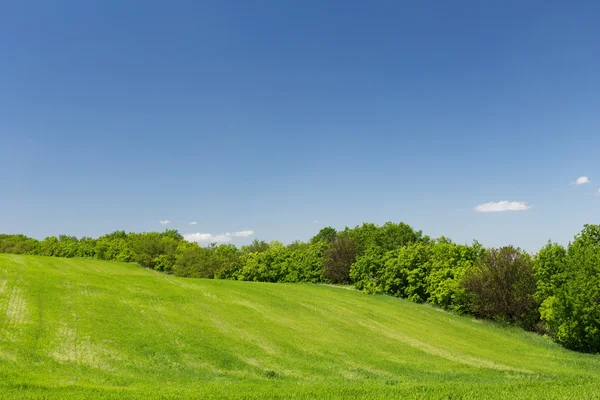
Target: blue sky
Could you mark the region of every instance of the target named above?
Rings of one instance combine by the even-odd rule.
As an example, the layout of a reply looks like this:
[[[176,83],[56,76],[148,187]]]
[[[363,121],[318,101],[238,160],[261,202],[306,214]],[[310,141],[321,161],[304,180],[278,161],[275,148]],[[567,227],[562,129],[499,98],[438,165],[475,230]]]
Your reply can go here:
[[[96,236],[118,229],[145,231],[173,228],[201,239],[219,239],[242,245],[253,239],[307,240],[323,226],[344,227],[367,222],[404,221],[432,236],[446,235],[458,242],[477,240],[489,246],[514,244],[534,252],[549,239],[566,243],[587,223],[600,222],[600,170],[598,163],[600,128],[600,2],[507,1],[497,2],[375,1],[216,1],[3,2],[0,10],[0,231],[21,233],[40,238],[63,233]],[[507,207],[520,211],[477,212]],[[575,184],[579,177],[587,177],[589,183]]]

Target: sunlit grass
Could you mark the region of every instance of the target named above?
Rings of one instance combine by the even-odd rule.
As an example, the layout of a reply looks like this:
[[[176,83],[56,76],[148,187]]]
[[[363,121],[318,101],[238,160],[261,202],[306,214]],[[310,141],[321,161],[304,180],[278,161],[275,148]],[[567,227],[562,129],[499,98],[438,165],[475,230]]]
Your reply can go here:
[[[512,328],[452,315],[434,308],[384,296],[369,296],[355,291],[323,285],[297,284],[275,284],[176,278],[128,264],[92,260],[0,255],[0,398],[248,398],[466,398],[600,398],[600,357],[567,351],[543,337]]]

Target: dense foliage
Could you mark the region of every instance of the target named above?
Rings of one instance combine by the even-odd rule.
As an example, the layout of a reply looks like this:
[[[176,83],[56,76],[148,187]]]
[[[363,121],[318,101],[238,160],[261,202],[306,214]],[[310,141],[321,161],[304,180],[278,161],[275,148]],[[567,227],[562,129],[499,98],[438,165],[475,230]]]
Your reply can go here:
[[[600,225],[586,225],[583,230],[568,247],[566,251],[557,245],[550,245],[544,248],[538,257],[540,272],[544,274],[538,282],[538,293],[544,298],[540,309],[542,321],[544,321],[548,330],[558,342],[571,349],[588,352],[600,352]]]
[[[463,285],[470,294],[470,309],[478,316],[516,324],[526,328],[533,328],[539,319],[537,308],[534,298],[536,286],[533,269],[533,261],[528,254],[517,248],[508,246],[500,249],[490,249],[483,254],[466,273]]]
[[[550,335],[565,347],[586,352],[600,352],[600,225],[586,225],[584,229],[567,248],[550,242],[534,256],[511,246],[495,249],[484,249],[477,241],[470,245],[456,244],[446,238],[432,239],[406,224],[389,222],[381,226],[370,223],[338,231],[330,227],[324,228],[308,242],[296,242],[286,245],[276,241],[269,243],[257,240],[240,248],[230,244],[212,244],[207,247],[188,242],[176,231],[138,233],[114,232],[96,239],[61,235],[39,241],[22,235],[0,235],[0,252],[61,257],[83,257],[137,263],[144,267],[183,277],[210,278],[270,282],[296,282],[352,284],[358,289],[370,293],[382,293],[421,303],[426,302],[447,310],[516,325]]]

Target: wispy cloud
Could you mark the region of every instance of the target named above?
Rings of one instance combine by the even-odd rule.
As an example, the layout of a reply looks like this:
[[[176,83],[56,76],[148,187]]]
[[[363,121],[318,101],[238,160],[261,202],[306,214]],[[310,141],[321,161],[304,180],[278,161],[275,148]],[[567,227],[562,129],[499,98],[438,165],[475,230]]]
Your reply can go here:
[[[167,225],[171,223],[171,221],[167,220],[161,220],[159,221],[161,225]]]
[[[584,184],[590,183],[590,181],[588,177],[586,176],[582,176],[576,179],[575,184],[579,185]]]
[[[490,202],[477,205],[474,209],[477,212],[491,212],[514,211],[521,211],[530,209],[532,207],[525,202],[512,201],[514,202],[506,201],[499,201],[497,202]]]
[[[317,220],[313,220],[313,224],[317,224],[320,222]]]
[[[183,235],[184,239],[191,242],[207,242],[211,243],[216,242],[220,243],[227,242],[231,241],[233,237],[246,237],[250,236],[254,234],[254,230],[247,230],[230,233],[232,232],[221,233],[223,234],[199,233],[191,233]]]
[[[195,221],[191,221],[190,223],[189,221],[189,225],[195,225],[199,224]]]
[[[244,230],[246,231],[241,231],[235,232],[234,231],[233,236],[238,237],[246,237],[250,236],[254,234],[254,231],[252,230]]]

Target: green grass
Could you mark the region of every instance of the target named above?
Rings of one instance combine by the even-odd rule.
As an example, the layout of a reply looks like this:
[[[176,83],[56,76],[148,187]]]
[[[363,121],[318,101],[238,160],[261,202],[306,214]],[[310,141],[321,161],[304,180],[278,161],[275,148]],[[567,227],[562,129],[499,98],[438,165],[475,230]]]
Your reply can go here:
[[[275,284],[175,278],[129,264],[93,260],[0,255],[0,398],[230,398],[234,399],[257,398],[305,399],[320,398],[406,398],[457,399],[505,398],[509,399],[600,398],[600,357],[567,351],[543,337],[512,328],[453,315],[434,308],[384,296],[371,296],[336,286],[302,284]]]

